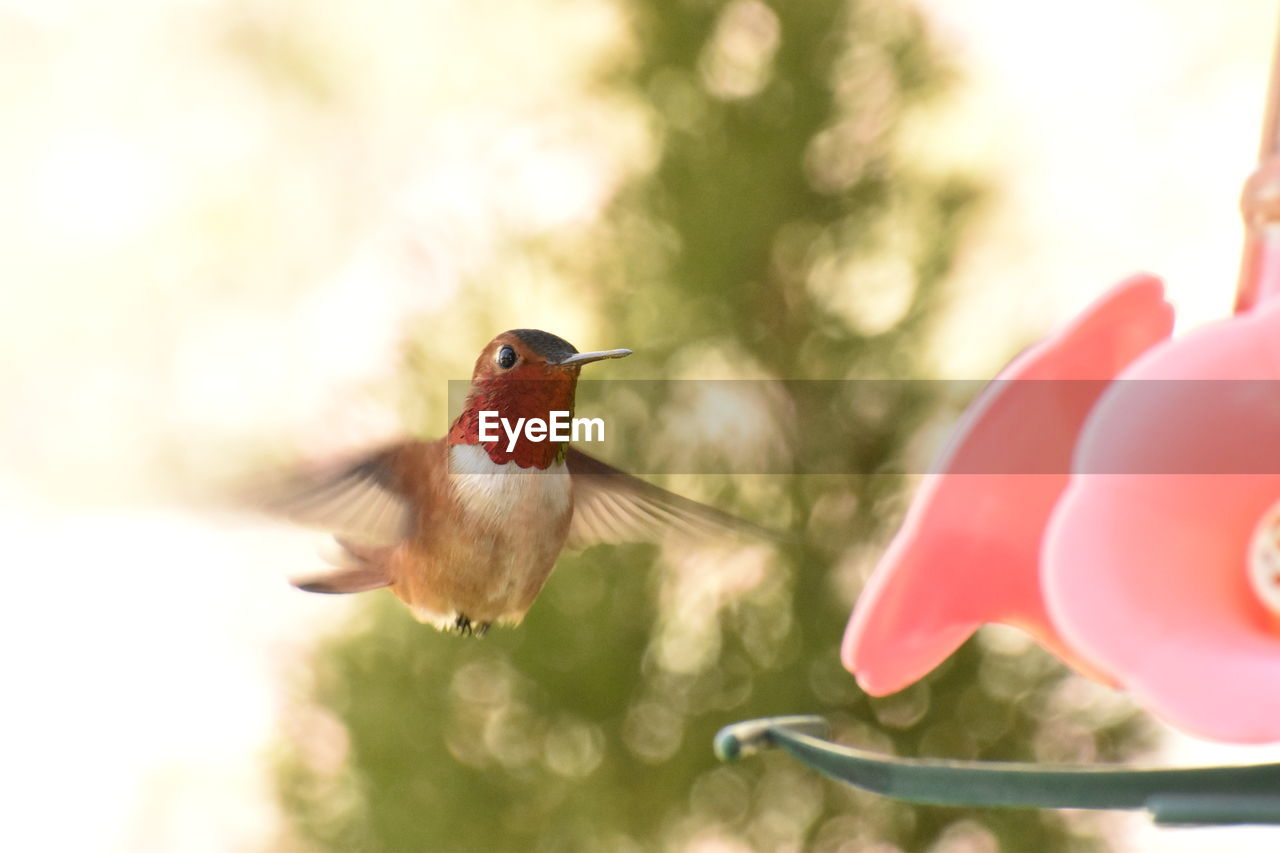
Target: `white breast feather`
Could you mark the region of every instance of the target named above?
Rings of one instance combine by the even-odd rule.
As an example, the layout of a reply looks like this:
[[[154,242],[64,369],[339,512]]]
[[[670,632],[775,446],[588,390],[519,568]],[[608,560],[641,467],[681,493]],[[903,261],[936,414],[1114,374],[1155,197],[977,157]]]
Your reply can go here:
[[[480,515],[498,516],[510,519],[512,514],[521,515],[520,509],[537,509],[547,517],[555,517],[569,508],[571,494],[571,479],[564,462],[558,461],[545,469],[519,467],[514,461],[497,465],[480,445],[456,445],[450,448],[450,471],[457,494],[468,511]]]

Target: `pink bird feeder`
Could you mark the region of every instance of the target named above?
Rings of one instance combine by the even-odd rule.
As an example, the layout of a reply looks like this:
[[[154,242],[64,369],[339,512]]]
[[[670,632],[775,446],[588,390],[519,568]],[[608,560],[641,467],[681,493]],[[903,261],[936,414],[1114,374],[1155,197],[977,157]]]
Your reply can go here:
[[[1280,742],[1280,55],[1273,67],[1259,166],[1242,194],[1246,239],[1234,316],[1172,340],[1173,313],[1156,278],[1139,274],[1113,287],[1064,328],[1015,359],[970,406],[936,469],[921,485],[902,527],[868,582],[853,612],[842,644],[842,661],[868,693],[881,696],[902,689],[935,668],[985,622],[1021,628],[1078,671],[1127,691],[1147,710],[1174,727],[1207,739],[1237,743]],[[1093,808],[1146,808],[1162,823],[1280,823],[1280,765],[1169,770],[1138,770],[893,759],[825,742],[820,718],[798,717],[745,722],[721,731],[716,748],[727,758],[773,744],[834,777],[890,796],[930,803]]]
[[[866,691],[879,696],[901,689],[936,666],[984,622],[1020,627],[1077,670],[1127,689],[1156,716],[1194,735],[1229,742],[1280,741],[1280,297],[1280,159],[1275,108],[1266,119],[1260,167],[1247,183],[1242,203],[1248,232],[1235,316],[1170,341],[1173,316],[1156,279],[1139,275],[1114,287],[1065,328],[1015,360],[969,410],[942,468],[922,486],[901,530],[865,589],[844,636],[842,660]],[[1034,392],[1021,386],[1039,379],[1052,380]],[[1045,464],[1061,464],[1053,473],[1039,473]],[[1280,88],[1273,78],[1271,103]]]

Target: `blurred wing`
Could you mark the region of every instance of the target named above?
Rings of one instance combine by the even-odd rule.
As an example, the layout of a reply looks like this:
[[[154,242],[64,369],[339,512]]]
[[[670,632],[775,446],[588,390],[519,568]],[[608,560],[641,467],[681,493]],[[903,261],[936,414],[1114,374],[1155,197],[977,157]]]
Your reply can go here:
[[[572,478],[574,504],[573,515],[566,547],[574,549],[602,543],[657,541],[673,533],[693,537],[714,536],[732,533],[778,538],[773,532],[711,507],[669,492],[610,466],[570,446],[566,452],[566,462]]]
[[[249,499],[260,510],[303,525],[330,531],[339,536],[362,542],[388,544],[402,540],[412,532],[414,516],[411,500],[398,488],[393,462],[406,445],[395,445],[354,464],[345,465],[310,475],[295,475],[260,489]]]

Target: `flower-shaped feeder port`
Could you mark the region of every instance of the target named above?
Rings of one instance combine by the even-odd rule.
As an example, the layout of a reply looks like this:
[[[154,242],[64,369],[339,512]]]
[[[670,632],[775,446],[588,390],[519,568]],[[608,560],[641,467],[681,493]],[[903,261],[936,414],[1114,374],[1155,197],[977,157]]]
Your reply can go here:
[[[1080,671],[1125,688],[1158,717],[1199,736],[1230,742],[1280,741],[1280,54],[1276,53],[1259,169],[1245,187],[1246,243],[1234,317],[1171,341],[1172,314],[1156,280],[1143,275],[1119,284],[1061,332],[1014,361],[971,407],[942,466],[922,487],[901,530],[870,579],[846,632],[841,658],[869,693],[898,691],[936,666],[984,621],[1019,626]],[[919,802],[975,806],[1147,809],[1159,823],[1280,823],[1280,765],[1156,770],[898,759],[825,742],[819,717],[761,719],[725,728],[716,739],[723,760],[775,745],[824,773],[881,794]]]

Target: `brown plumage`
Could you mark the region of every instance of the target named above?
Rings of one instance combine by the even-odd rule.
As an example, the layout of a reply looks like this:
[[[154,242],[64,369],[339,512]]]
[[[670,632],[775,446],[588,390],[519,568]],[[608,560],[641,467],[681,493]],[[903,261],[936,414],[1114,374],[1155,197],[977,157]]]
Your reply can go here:
[[[505,418],[548,418],[551,411],[572,409],[579,369],[591,361],[628,355],[628,349],[582,354],[557,336],[535,330],[512,330],[498,336],[479,354],[465,408],[445,437],[429,441],[404,441],[324,475],[296,480],[264,502],[267,509],[295,521],[333,531],[344,552],[334,571],[292,580],[297,587],[312,592],[353,593],[387,586],[424,622],[465,633],[482,632],[493,622],[517,624],[533,603],[564,548],[598,543],[653,540],[667,531],[704,532],[715,529],[760,530],[719,511],[655,487],[561,443],[520,439],[510,451],[505,435],[498,442],[480,442],[479,412],[489,410]]]

